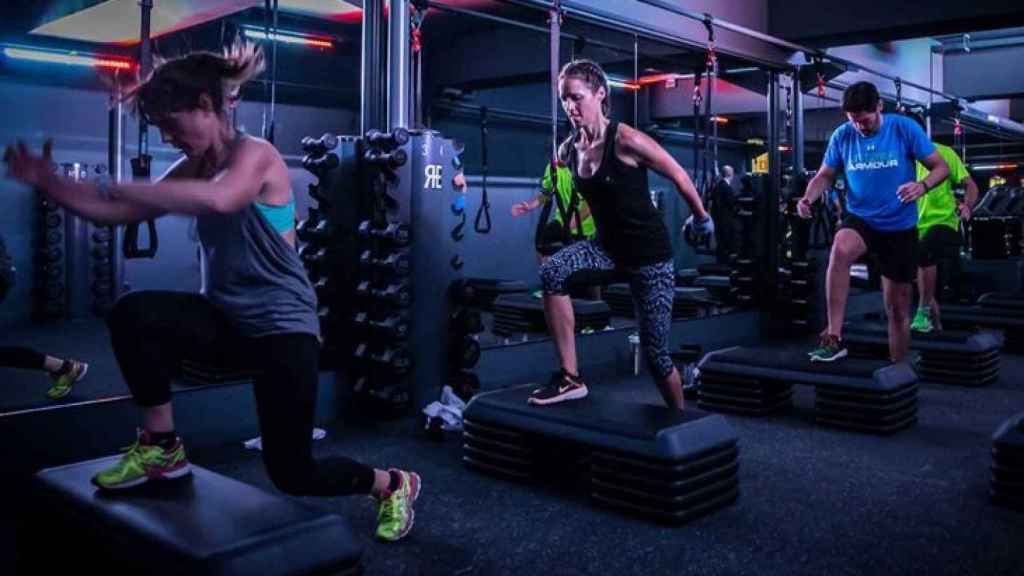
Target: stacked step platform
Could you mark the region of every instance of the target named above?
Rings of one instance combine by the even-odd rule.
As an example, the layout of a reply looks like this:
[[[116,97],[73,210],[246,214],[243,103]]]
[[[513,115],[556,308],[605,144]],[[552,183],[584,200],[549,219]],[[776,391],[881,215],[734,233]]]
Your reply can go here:
[[[43,470],[35,476],[30,494],[33,513],[25,516],[19,531],[19,559],[25,574],[95,571],[111,574],[196,575],[234,575],[361,574],[361,549],[346,520],[335,514],[323,512],[293,499],[259,489],[192,464],[190,476],[147,484],[115,494],[102,492],[89,481],[96,473],[115,464],[120,455]],[[52,537],[55,533],[76,535],[61,544],[61,553],[54,554]]]
[[[713,303],[710,300],[710,293],[704,288],[675,287],[672,316],[674,320],[698,318],[701,314],[701,309]],[[609,305],[614,315],[629,318],[636,318],[635,309],[630,285],[626,283],[610,284],[603,292],[602,297]]]
[[[502,335],[536,332],[547,332],[547,326],[544,314],[543,300],[526,293],[515,293],[498,296],[494,302],[494,333]],[[572,301],[577,331],[587,329],[600,330],[609,326],[612,311],[605,301],[573,299]]]
[[[993,456],[990,495],[994,503],[1024,511],[1024,412],[1007,420],[993,435]]]
[[[974,332],[946,330],[926,334],[912,333],[911,349],[919,353],[917,370],[922,379],[947,384],[978,387],[990,384],[998,380],[1000,367],[1000,350],[1003,341],[999,334],[992,332]],[[855,322],[844,325],[844,341],[851,355],[857,357],[884,359],[889,356],[887,325],[871,322]]]
[[[1024,309],[997,307],[982,305],[980,301],[978,305],[971,306],[959,305],[943,305],[941,311],[941,320],[944,328],[949,328],[967,330],[997,330],[1002,332],[1005,349],[1009,351],[1024,351]]]
[[[837,363],[811,363],[804,349],[789,348],[735,347],[712,352],[706,355],[698,366],[699,377],[698,404],[702,409],[758,416],[765,415],[790,405],[793,383],[815,386],[814,420],[821,424],[865,432],[892,433],[913,425],[917,419],[917,376],[909,365],[862,359],[847,359]]]
[[[483,472],[523,482],[571,478],[572,485],[587,490],[594,501],[663,522],[679,524],[734,502],[738,495],[739,451],[736,434],[723,417],[694,410],[680,412],[660,406],[624,402],[604,395],[592,388],[588,398],[545,407],[530,406],[526,400],[537,383],[476,395],[464,412],[463,459],[467,466]]]

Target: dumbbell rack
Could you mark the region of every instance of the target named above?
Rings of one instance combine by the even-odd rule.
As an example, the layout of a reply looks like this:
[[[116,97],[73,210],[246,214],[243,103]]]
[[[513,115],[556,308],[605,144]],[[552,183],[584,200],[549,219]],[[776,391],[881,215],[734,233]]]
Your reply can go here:
[[[760,266],[757,256],[757,245],[758,237],[752,232],[758,229],[757,220],[760,214],[755,197],[742,197],[737,200],[737,211],[736,215],[740,220],[745,231],[736,256],[731,263],[732,269],[730,275],[730,295],[734,302],[741,306],[750,307],[757,305],[760,290],[761,279]]]
[[[783,240],[780,246],[780,259],[779,291],[781,298],[781,314],[789,329],[798,333],[812,332],[819,323],[816,312],[818,261],[809,255],[812,221],[802,219],[797,212],[797,203],[803,192],[802,189],[789,197],[784,215],[785,223]],[[823,211],[816,211],[815,218],[825,218]]]
[[[388,414],[400,413],[410,406],[421,406],[437,394],[464,357],[462,346],[452,346],[449,288],[461,275],[462,260],[456,251],[464,221],[462,194],[452,188],[452,175],[462,167],[454,145],[434,131],[410,131],[400,128],[388,133],[369,131],[363,138],[326,135],[318,139],[304,138],[304,166],[320,178],[309,190],[318,203],[296,230],[304,243],[299,251],[317,291],[329,365],[349,369],[355,396]]]
[[[356,227],[367,207],[361,191],[363,175],[358,157],[359,142],[357,137],[325,134],[319,138],[307,137],[302,140],[302,146],[306,154],[302,160],[303,167],[317,177],[317,182],[309,185],[308,192],[315,205],[310,206],[307,217],[296,225],[296,234],[300,244],[298,254],[306,269],[317,296],[321,335],[324,342],[320,364],[324,369],[337,369],[344,365],[343,358],[351,351],[353,343],[347,323],[351,313],[354,297],[357,252],[356,241]]]
[[[104,316],[112,305],[115,296],[114,259],[114,228],[109,226],[97,226],[74,214],[70,214],[50,200],[40,196],[40,231],[36,245],[33,299],[34,317],[38,320],[49,320],[82,317],[90,311],[97,316]],[[82,163],[63,163],[60,167],[65,177],[77,181],[90,180],[90,165]],[[91,172],[100,178],[108,171],[104,164],[91,165]]]
[[[66,283],[67,282],[64,252],[66,242],[65,237],[65,211],[60,206],[40,195],[39,208],[39,232],[34,261],[33,316],[38,320],[51,320],[65,317],[67,312]]]

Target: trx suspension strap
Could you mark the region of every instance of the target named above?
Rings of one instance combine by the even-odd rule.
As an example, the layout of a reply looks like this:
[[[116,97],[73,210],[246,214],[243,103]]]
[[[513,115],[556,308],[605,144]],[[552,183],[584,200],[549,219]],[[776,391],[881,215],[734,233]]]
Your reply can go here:
[[[693,133],[693,163],[694,183],[701,197],[702,202],[706,202],[705,192],[703,187],[700,166],[701,136],[702,131],[701,120],[701,106],[703,99],[701,88],[702,77],[704,72],[704,68],[699,68],[695,71],[693,92],[692,96],[694,124]]]
[[[822,64],[822,58],[816,55],[813,59],[816,75],[816,92],[818,99],[818,109],[821,110],[824,106],[824,101],[826,94],[826,84],[821,66]]]
[[[896,94],[896,109],[898,113],[904,113],[904,108],[902,100],[902,84],[901,80],[898,76],[894,81],[895,88]]]
[[[707,70],[707,97],[705,101],[705,121],[710,122],[711,139],[709,143],[705,133],[705,147],[710,149],[712,168],[713,172],[710,176],[706,176],[709,188],[717,179],[719,174],[718,155],[718,125],[717,118],[711,115],[712,98],[718,71],[718,64],[715,49],[715,37],[711,14],[705,14],[704,24],[708,32],[708,42],[707,57],[705,66]]]
[[[422,26],[427,11],[429,7],[426,0],[413,0],[410,4],[410,48],[412,56],[412,77],[413,125],[417,127],[424,127],[422,96],[422,49],[423,45]]]
[[[278,0],[264,0],[264,37],[271,42],[271,53],[269,69],[269,84],[264,84],[264,95],[268,100],[268,104],[264,105],[262,120],[262,137],[272,144],[274,143],[274,138],[276,118],[276,89],[278,22]],[[269,104],[269,115],[267,110]]]
[[[579,216],[579,199],[574,186],[570,199],[570,205],[565,207],[558,185],[558,169],[560,165],[558,154],[558,105],[560,62],[560,33],[562,18],[560,0],[554,0],[549,13],[549,63],[551,119],[551,152],[549,168],[551,186],[550,197],[543,207],[535,233],[535,245],[540,249],[543,236],[543,231],[550,217],[552,202],[556,205],[562,222],[563,238],[567,243],[572,241],[572,221],[577,222],[576,239],[583,239],[582,222]]]
[[[549,45],[551,126],[551,164],[553,172],[557,166],[558,158],[558,137],[557,133],[558,123],[558,102],[559,88],[558,84],[560,56],[560,37],[561,17],[560,0],[553,0],[549,15]]]
[[[154,258],[158,248],[158,237],[154,219],[146,220],[146,225],[149,236],[149,247],[144,249],[138,247],[139,223],[128,224],[125,229],[122,246],[122,253],[125,259],[144,258]],[[148,78],[152,68],[152,55],[150,31],[151,12],[153,5],[153,0],[140,0],[139,5],[141,9],[140,61],[139,68],[140,78]],[[133,179],[148,182],[150,178],[152,157],[148,153],[148,126],[144,118],[140,118],[139,129],[138,157],[131,159],[131,164]]]
[[[481,120],[481,153],[482,167],[481,204],[475,218],[474,228],[477,233],[486,234],[490,232],[492,228],[487,185],[488,181],[488,108],[485,106],[480,108]]]
[[[960,120],[960,115],[958,111],[954,119],[954,149],[959,151],[961,157],[965,163],[967,162],[966,155],[966,139],[963,127]]]

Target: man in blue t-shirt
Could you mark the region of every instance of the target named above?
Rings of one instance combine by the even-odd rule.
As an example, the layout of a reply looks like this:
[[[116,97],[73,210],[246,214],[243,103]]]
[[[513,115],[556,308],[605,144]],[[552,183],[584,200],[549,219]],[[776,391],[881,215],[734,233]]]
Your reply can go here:
[[[811,206],[832,184],[839,170],[845,171],[847,183],[847,212],[833,242],[826,282],[828,317],[828,325],[817,348],[810,353],[811,361],[830,362],[847,356],[841,337],[849,286],[849,267],[867,252],[876,256],[880,263],[884,299],[887,312],[890,357],[895,362],[902,361],[906,356],[910,341],[909,316],[912,283],[916,273],[917,213],[916,200],[946,179],[950,170],[923,130],[912,120],[897,114],[882,114],[882,102],[876,87],[868,82],[858,82],[845,89],[841,106],[849,121],[836,129],[832,135],[821,166],[797,206],[801,217],[811,218]],[[924,179],[916,180],[916,161],[930,170]]]

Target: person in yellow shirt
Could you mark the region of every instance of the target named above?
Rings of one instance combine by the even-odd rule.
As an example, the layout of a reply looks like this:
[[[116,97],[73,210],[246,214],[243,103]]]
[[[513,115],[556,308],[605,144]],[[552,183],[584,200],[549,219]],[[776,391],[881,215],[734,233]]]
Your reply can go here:
[[[912,331],[923,333],[941,329],[940,310],[936,295],[936,289],[939,261],[961,245],[960,222],[969,220],[979,194],[978,188],[954,149],[935,142],[936,149],[950,167],[949,177],[917,200],[918,220],[919,256],[917,278],[919,293],[919,305],[911,326]],[[966,191],[964,202],[958,205],[952,187],[963,185]],[[924,127],[924,117],[919,113],[910,110],[907,115]],[[927,174],[927,169],[918,162],[916,175],[919,180]]]
[[[569,243],[574,239],[594,239],[597,228],[586,201],[576,194],[576,209],[573,209],[573,178],[568,166],[558,165],[552,178],[551,164],[548,163],[541,181],[541,193],[533,199],[517,203],[512,206],[511,213],[516,217],[532,211],[543,206],[548,202],[555,202],[551,207],[551,220],[544,224],[536,243],[539,251],[538,258],[543,262],[551,252],[546,253],[545,247]],[[565,226],[560,207],[567,212],[571,226]],[[582,220],[582,229],[578,229],[577,219]]]

